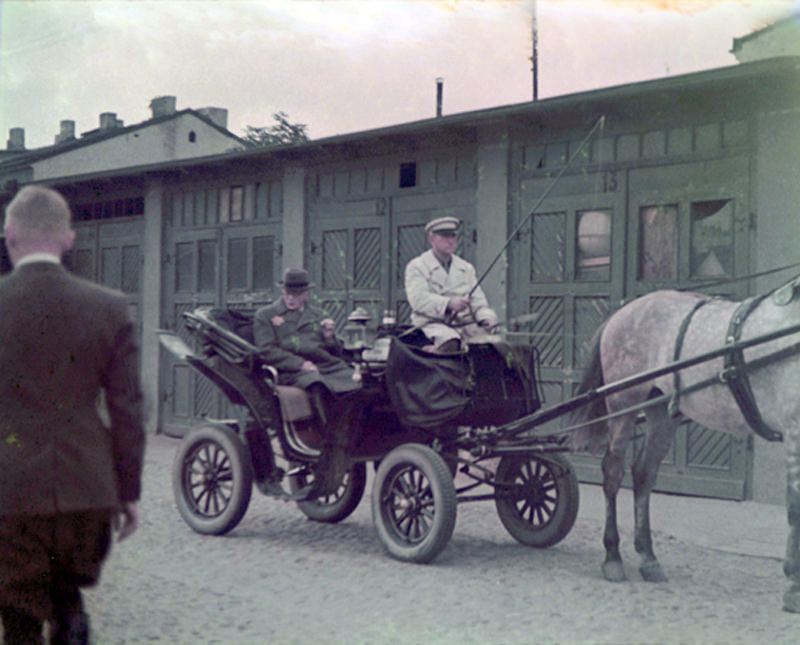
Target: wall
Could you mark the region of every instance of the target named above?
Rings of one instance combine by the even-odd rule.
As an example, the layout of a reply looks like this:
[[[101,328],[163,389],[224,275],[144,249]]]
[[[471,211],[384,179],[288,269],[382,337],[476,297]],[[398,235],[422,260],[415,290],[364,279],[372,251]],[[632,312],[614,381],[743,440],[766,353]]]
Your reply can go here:
[[[148,165],[164,161],[206,156],[226,152],[239,147],[235,140],[190,113],[169,120],[140,128],[39,161],[34,163],[34,180],[38,181],[75,174],[75,169],[79,167],[81,174],[97,172],[110,169]],[[194,142],[189,141],[191,131],[197,136]]]
[[[800,200],[800,156],[800,109],[761,114],[758,121],[758,153],[756,157],[756,242],[757,272],[771,269],[800,261],[800,218],[798,211]],[[771,443],[755,437],[752,497],[754,501],[781,504],[785,501],[785,451],[783,443]],[[758,281],[757,292],[765,292],[800,271],[796,268],[789,272],[764,278]]]

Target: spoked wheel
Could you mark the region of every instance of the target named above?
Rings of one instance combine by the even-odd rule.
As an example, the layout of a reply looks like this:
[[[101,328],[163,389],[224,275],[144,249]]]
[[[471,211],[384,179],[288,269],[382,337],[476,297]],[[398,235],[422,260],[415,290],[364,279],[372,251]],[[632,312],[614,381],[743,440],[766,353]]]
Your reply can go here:
[[[174,460],[172,478],[173,492],[178,509],[185,522],[197,533],[219,535],[227,533],[237,526],[246,512],[252,494],[253,476],[246,448],[234,431],[226,427],[208,425],[198,428],[184,438]]]
[[[573,527],[577,514],[579,502],[579,492],[577,476],[568,460],[558,452],[545,455],[509,455],[501,457],[496,473],[496,490],[495,503],[499,517],[509,534],[522,544],[539,548],[549,547],[561,541]]]
[[[366,466],[362,461],[353,465],[351,470],[345,474],[338,488],[333,494],[322,496],[312,500],[297,502],[297,506],[309,519],[320,522],[335,523],[343,520],[354,512],[362,498],[366,487]],[[313,475],[309,472],[303,472],[289,479],[290,492],[295,493],[313,482]]]
[[[452,534],[456,519],[456,494],[450,470],[440,455],[428,447],[420,444],[405,444],[394,449],[382,460],[377,472],[372,494],[373,520],[379,539],[391,556],[403,561],[422,563],[430,562],[445,548]]]

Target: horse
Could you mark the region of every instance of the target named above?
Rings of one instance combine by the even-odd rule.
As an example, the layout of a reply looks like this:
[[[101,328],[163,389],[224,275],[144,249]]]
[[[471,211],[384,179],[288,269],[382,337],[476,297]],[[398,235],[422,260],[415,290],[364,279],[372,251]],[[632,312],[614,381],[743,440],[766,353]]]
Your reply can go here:
[[[667,579],[654,552],[650,528],[649,501],[661,461],[668,452],[682,416],[712,429],[743,436],[758,430],[776,439],[782,434],[785,442],[787,465],[786,505],[790,530],[783,569],[791,584],[784,596],[784,610],[800,613],[800,352],[800,327],[788,335],[777,331],[767,343],[759,340],[774,330],[787,330],[800,323],[800,295],[794,296],[800,278],[773,292],[743,303],[675,290],[657,290],[627,303],[609,317],[591,340],[590,358],[578,395],[605,387],[608,395],[587,399],[588,403],[575,412],[569,422],[583,424],[571,433],[571,449],[599,452],[598,447],[604,448],[602,467],[606,514],[603,540],[606,554],[601,570],[606,580],[615,582],[627,579],[619,550],[616,499],[624,474],[626,449],[633,436],[637,414],[644,408],[647,421],[642,444],[631,465],[634,498],[635,548],[641,558],[640,573],[645,581],[661,582]],[[732,379],[748,387],[752,396],[739,403],[729,385]],[[725,348],[733,340],[742,344],[736,362]],[[619,382],[637,375],[648,377],[651,369],[655,375],[647,380],[633,378],[630,388]],[[679,360],[692,365],[675,371],[668,367]],[[715,355],[711,360],[702,359],[703,353]],[[691,356],[701,359],[694,365]]]

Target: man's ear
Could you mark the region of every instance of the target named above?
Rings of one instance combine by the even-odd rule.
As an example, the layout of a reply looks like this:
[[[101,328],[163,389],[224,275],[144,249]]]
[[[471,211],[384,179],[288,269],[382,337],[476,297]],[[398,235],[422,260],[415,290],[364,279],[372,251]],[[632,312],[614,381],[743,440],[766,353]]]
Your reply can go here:
[[[74,230],[70,230],[65,233],[64,240],[63,245],[64,243],[64,252],[69,251],[73,247],[75,240],[75,235],[76,235]]]

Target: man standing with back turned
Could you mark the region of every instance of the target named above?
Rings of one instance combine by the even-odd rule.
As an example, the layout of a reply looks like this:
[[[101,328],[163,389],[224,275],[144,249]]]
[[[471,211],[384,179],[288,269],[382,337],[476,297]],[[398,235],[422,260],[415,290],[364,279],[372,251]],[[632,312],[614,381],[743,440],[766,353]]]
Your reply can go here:
[[[112,527],[117,526],[119,541],[136,531],[144,443],[136,339],[124,295],[72,276],[60,265],[61,258],[74,242],[69,207],[60,194],[45,187],[24,187],[6,208],[5,241],[14,271],[0,280],[0,611],[5,643],[41,643],[43,622],[50,621],[51,643],[88,643],[88,618],[84,612],[80,588],[95,584],[111,545]],[[99,405],[103,393],[111,427],[102,422]]]

